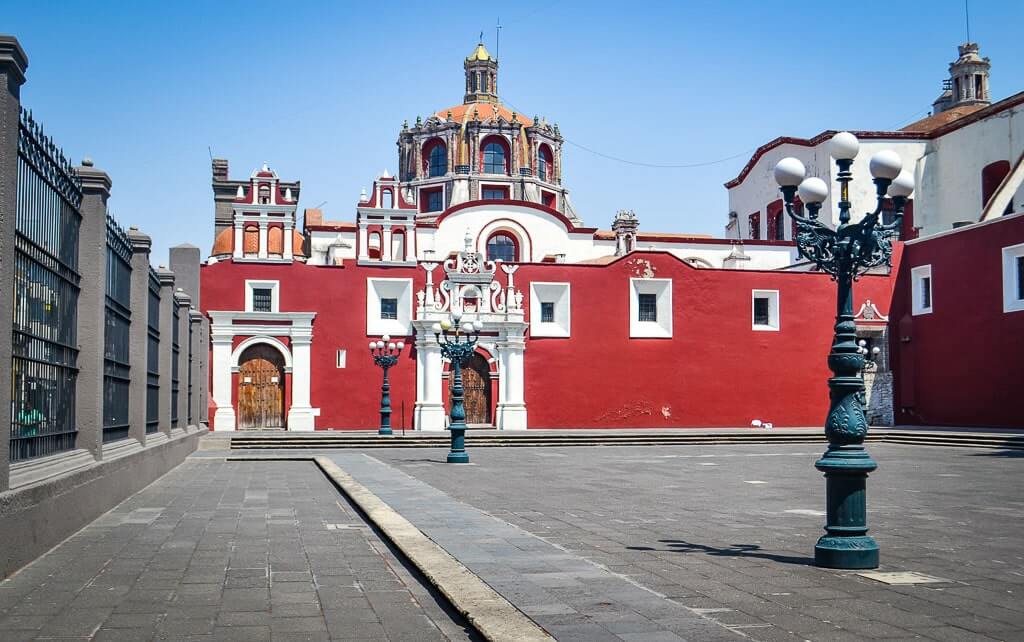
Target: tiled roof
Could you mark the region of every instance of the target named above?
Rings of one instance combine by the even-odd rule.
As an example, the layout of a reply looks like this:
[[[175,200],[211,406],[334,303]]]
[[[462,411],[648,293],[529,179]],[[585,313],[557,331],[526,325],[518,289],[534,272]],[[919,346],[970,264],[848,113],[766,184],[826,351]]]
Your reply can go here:
[[[438,111],[435,115],[442,120],[446,120],[450,111],[453,122],[461,123],[467,115],[469,120],[474,119],[474,114],[478,114],[481,121],[493,120],[496,114],[511,123],[513,112],[503,105],[487,102],[476,102],[474,103],[462,104]],[[531,126],[533,122],[532,118],[516,113],[516,122],[526,126]]]
[[[984,109],[988,105],[980,104],[957,106],[936,114],[921,119],[902,128],[900,131],[913,132],[929,132],[977,111]]]

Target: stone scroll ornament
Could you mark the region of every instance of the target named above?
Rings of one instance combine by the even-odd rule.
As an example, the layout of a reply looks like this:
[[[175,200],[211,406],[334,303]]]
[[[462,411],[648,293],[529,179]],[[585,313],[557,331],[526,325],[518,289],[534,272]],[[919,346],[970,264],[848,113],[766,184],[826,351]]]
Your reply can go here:
[[[828,380],[830,405],[823,427],[830,446],[816,465],[826,476],[827,511],[826,534],[820,538],[815,548],[816,565],[834,568],[877,568],[879,548],[873,538],[867,535],[866,514],[866,475],[878,467],[862,446],[868,431],[863,377],[864,358],[857,343],[853,306],[853,282],[873,268],[891,266],[892,242],[898,235],[906,202],[914,187],[913,177],[902,169],[902,160],[893,151],[882,151],[871,157],[870,168],[876,187],[877,203],[875,209],[856,222],[852,223],[848,187],[852,178],[851,165],[860,148],[856,137],[844,132],[832,137],[829,150],[839,169],[836,179],[841,185],[838,224],[834,229],[817,218],[829,192],[827,184],[818,177],[805,178],[804,165],[796,158],[784,158],[775,166],[775,177],[782,191],[787,213],[795,223],[798,254],[837,281],[837,313],[828,365],[834,375]],[[887,197],[891,195],[894,212],[893,221],[887,225],[879,222]],[[806,215],[796,212],[795,201],[797,192],[807,211]]]

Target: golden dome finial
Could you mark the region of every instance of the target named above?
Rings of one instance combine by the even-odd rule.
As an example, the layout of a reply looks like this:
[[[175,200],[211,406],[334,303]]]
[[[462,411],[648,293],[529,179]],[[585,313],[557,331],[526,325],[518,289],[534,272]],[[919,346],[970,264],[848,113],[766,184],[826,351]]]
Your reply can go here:
[[[493,59],[481,40],[474,50],[466,59],[467,62],[478,61],[488,61]]]

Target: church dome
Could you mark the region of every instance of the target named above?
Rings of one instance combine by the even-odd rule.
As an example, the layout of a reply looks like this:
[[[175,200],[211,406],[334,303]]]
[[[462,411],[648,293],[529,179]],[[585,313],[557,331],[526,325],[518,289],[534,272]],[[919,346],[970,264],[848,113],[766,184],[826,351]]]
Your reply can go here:
[[[478,61],[489,61],[493,59],[488,51],[482,43],[479,43],[475,49],[466,59],[467,62]]]
[[[439,120],[446,121],[450,117],[453,122],[461,123],[465,121],[478,120],[485,122],[493,121],[500,117],[510,123],[514,121],[525,126],[530,126],[534,123],[530,118],[512,111],[500,103],[482,102],[473,102],[456,105],[439,111],[434,114]]]

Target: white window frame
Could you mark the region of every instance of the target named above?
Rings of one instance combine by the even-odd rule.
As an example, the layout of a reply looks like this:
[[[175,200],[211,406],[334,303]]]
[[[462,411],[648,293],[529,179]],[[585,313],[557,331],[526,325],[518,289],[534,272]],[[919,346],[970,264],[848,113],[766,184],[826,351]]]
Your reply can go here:
[[[343,349],[338,349],[336,352],[336,368],[343,369],[347,367],[347,350]]]
[[[409,278],[367,278],[366,303],[366,332],[368,336],[377,336],[387,334],[395,336],[409,336],[413,335],[412,324],[412,300],[413,280]],[[397,319],[381,319],[381,298],[397,298]]]
[[[656,278],[647,279],[641,278],[630,278],[629,285],[629,338],[673,338],[672,279]],[[639,294],[655,294],[657,298],[657,321],[652,322],[644,321],[639,321]]]
[[[751,318],[752,330],[757,331],[779,331],[781,327],[780,322],[780,299],[778,290],[751,290]],[[768,310],[769,322],[767,325],[757,324],[755,317],[755,301],[758,299],[768,299]]]
[[[255,289],[271,289],[271,313],[276,313],[280,312],[279,302],[280,288],[279,281],[275,280],[245,280],[245,312],[254,312],[253,303],[253,295]]]
[[[1002,259],[1003,309],[1004,313],[1024,311],[1024,299],[1018,299],[1017,294],[1019,290],[1017,266],[1017,260],[1024,256],[1024,243],[1002,248]]]
[[[534,337],[551,337],[568,338],[571,334],[571,303],[570,282],[530,282],[530,334]],[[554,303],[554,322],[542,322],[542,302]]]
[[[911,271],[911,312],[913,316],[928,314],[932,313],[934,308],[934,296],[935,290],[931,264],[914,267]],[[929,306],[925,307],[922,300],[924,278],[929,280]]]

